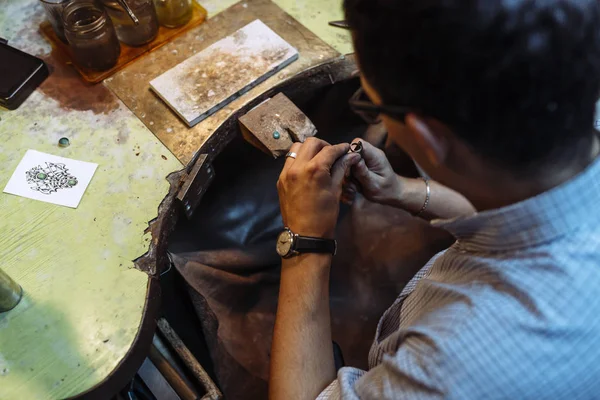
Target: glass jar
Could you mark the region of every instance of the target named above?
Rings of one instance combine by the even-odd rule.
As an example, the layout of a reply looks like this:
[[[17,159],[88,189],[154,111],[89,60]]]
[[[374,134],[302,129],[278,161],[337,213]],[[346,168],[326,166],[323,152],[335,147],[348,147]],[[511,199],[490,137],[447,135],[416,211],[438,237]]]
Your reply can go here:
[[[132,46],[140,46],[151,41],[157,36],[159,25],[154,5],[152,0],[125,0],[130,8],[137,18],[139,23],[135,24],[131,17],[117,0],[101,0],[101,1],[112,20],[119,40],[125,44]]]
[[[72,50],[74,60],[81,66],[101,71],[109,69],[117,63],[120,53],[120,45],[111,20],[103,9],[93,0],[73,0],[63,9],[63,20],[65,31],[65,35]]]
[[[20,301],[22,297],[23,292],[21,287],[15,282],[4,272],[0,268],[0,313],[10,310],[16,306]]]
[[[62,13],[65,6],[70,0],[40,0],[45,11],[47,15],[48,20],[50,23],[58,38],[67,44],[67,41],[64,32],[64,28],[62,20]]]
[[[160,24],[166,27],[171,28],[182,26],[189,22],[192,17],[193,12],[192,3],[193,0],[154,0],[157,14]]]

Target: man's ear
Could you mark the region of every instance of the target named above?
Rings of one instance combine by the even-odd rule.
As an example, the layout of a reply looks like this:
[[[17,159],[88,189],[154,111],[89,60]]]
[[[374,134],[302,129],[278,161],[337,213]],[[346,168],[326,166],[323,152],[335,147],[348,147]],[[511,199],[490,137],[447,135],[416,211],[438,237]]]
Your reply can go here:
[[[416,114],[411,113],[406,116],[405,121],[406,127],[412,136],[413,134],[414,142],[426,156],[432,166],[437,167],[445,162],[448,156],[449,148],[449,142],[447,136],[447,127],[433,119],[426,119]]]

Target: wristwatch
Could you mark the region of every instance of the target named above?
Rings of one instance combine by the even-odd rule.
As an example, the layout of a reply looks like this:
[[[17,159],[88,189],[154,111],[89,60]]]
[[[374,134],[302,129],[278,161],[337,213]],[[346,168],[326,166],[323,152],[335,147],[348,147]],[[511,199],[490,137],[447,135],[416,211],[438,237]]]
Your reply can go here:
[[[302,236],[293,233],[287,226],[279,235],[277,239],[276,250],[279,255],[284,258],[290,258],[297,255],[309,253],[330,254],[335,255],[337,250],[337,242],[332,239],[327,239]]]

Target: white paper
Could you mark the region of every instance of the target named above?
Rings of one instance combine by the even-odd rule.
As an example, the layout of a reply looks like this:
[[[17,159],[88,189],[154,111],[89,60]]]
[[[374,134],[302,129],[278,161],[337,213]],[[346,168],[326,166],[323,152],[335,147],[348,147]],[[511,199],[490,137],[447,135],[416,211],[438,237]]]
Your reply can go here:
[[[74,208],[78,207],[79,203],[95,172],[98,164],[80,161],[48,154],[32,150],[28,150],[11,177],[4,190],[6,193],[41,201]]]

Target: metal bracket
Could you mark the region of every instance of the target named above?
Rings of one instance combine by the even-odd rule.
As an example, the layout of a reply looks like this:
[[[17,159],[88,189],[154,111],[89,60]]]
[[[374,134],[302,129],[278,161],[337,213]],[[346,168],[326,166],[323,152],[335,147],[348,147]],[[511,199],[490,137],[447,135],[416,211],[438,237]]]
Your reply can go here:
[[[187,176],[183,184],[176,197],[181,202],[184,211],[188,219],[192,217],[195,210],[199,204],[203,196],[213,180],[215,175],[214,169],[208,161],[208,154],[200,154],[192,169]]]

